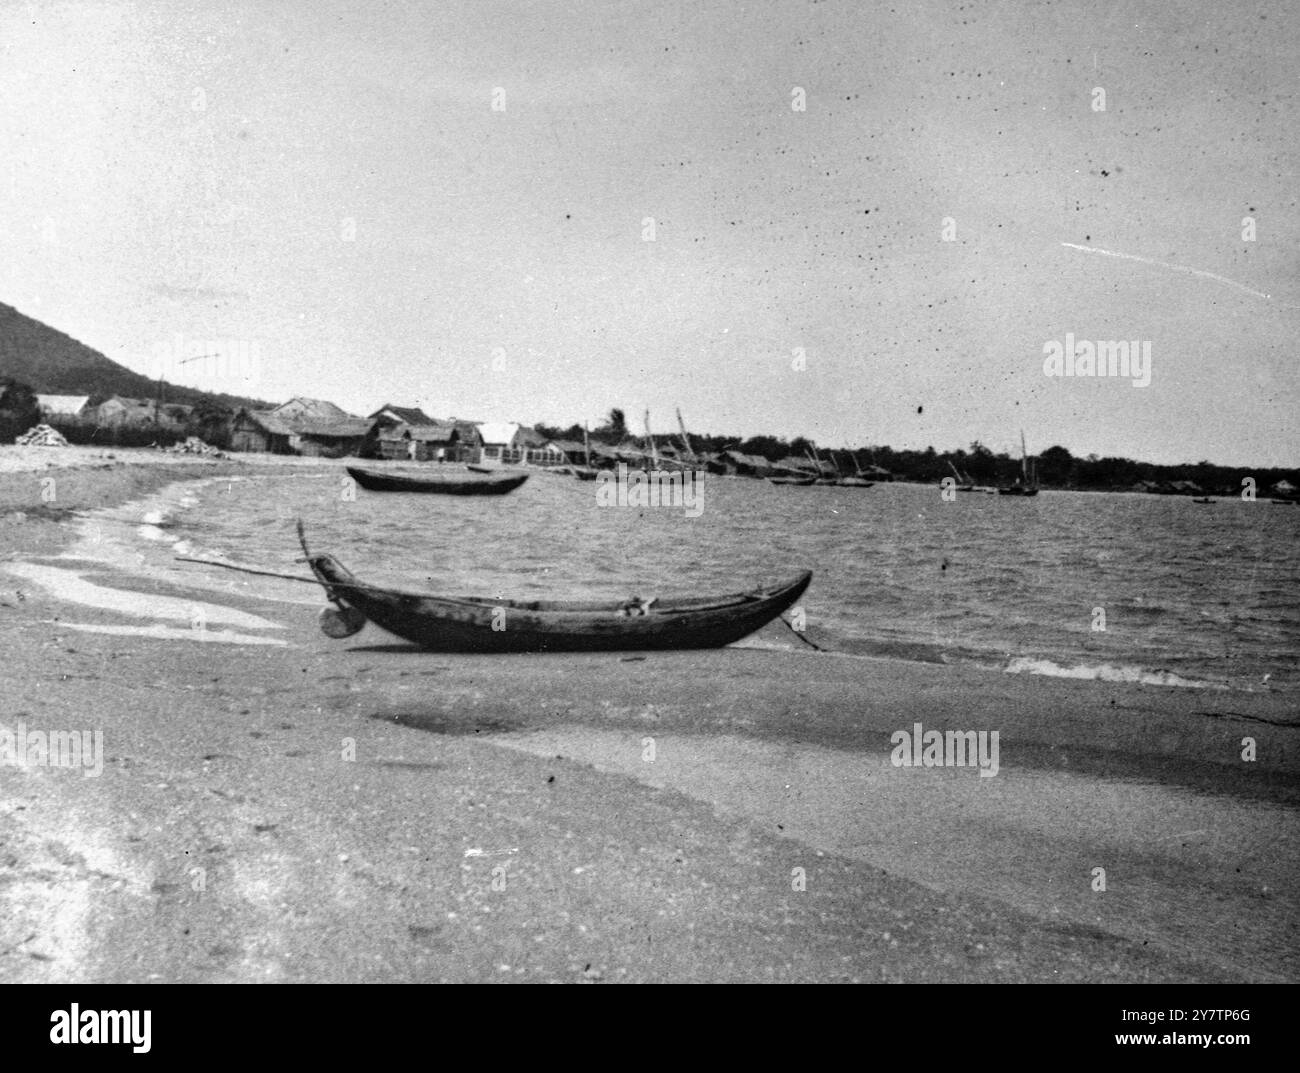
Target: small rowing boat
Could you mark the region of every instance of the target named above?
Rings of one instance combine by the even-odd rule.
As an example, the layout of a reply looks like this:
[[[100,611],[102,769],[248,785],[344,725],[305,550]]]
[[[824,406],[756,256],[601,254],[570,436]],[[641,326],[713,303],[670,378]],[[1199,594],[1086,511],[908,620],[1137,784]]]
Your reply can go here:
[[[321,610],[320,627],[330,637],[340,639],[355,635],[370,621],[397,636],[433,651],[488,653],[688,649],[719,647],[738,641],[776,619],[804,593],[813,575],[808,570],[777,586],[729,595],[611,601],[515,601],[476,597],[446,597],[370,584],[361,580],[330,555],[310,552],[300,519],[297,533],[313,578],[213,559],[178,556],[180,560],[322,586],[332,605]]]
[[[771,484],[778,485],[812,486],[819,479],[814,476],[803,477],[783,476],[770,477],[770,475],[767,479]]]
[[[346,637],[359,631],[368,620],[395,635],[429,650],[479,653],[687,649],[720,647],[741,639],[775,619],[801,596],[813,577],[809,570],[773,588],[730,595],[618,601],[515,601],[476,597],[447,597],[376,586],[360,580],[329,554],[308,554],[307,562],[336,608],[325,608],[321,626],[330,637]]]
[[[467,478],[435,473],[416,477],[392,473],[381,473],[349,466],[346,471],[362,487],[370,491],[460,495],[499,495],[509,493],[528,480],[528,474],[476,474]]]

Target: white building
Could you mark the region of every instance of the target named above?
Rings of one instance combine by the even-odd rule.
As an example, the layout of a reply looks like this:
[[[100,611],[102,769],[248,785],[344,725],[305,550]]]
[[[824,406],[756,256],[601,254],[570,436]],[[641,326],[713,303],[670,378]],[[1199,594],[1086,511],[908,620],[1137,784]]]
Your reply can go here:
[[[88,404],[90,395],[67,396],[69,395],[37,394],[36,398],[42,414],[47,417],[79,417]]]

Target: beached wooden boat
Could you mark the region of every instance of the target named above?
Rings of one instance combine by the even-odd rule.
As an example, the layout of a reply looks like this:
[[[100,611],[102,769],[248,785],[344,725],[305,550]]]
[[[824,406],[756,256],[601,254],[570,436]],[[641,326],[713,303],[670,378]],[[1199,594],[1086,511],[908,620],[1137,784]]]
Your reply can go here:
[[[1206,497],[1200,498],[1194,498],[1191,502],[1198,504],[1211,504],[1215,502],[1212,498]]]
[[[801,477],[794,477],[778,476],[776,477],[768,477],[767,480],[774,485],[788,485],[809,486],[814,484],[819,480],[815,476]]]
[[[347,466],[347,471],[360,486],[370,491],[460,495],[500,495],[513,491],[528,479],[529,474],[487,474],[463,477],[434,473],[417,477],[391,473],[383,473]]]
[[[809,571],[771,589],[731,595],[624,601],[513,601],[474,597],[445,597],[372,585],[362,581],[328,554],[308,554],[307,563],[337,608],[327,608],[321,625],[331,637],[355,634],[367,619],[390,633],[431,650],[484,653],[712,648],[726,645],[747,636],[776,618],[802,595],[813,576]]]

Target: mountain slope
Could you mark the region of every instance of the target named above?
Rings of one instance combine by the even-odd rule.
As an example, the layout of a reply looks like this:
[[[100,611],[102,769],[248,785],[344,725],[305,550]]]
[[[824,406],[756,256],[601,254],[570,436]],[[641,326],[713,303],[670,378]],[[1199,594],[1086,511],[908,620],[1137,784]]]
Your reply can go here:
[[[91,348],[5,304],[0,303],[0,377],[10,377],[27,384],[37,393],[106,396],[117,394],[136,398],[153,399],[157,392],[157,382],[124,367]],[[245,406],[268,409],[270,404],[257,400],[166,384],[165,393],[168,402],[194,404],[206,402],[232,407]]]

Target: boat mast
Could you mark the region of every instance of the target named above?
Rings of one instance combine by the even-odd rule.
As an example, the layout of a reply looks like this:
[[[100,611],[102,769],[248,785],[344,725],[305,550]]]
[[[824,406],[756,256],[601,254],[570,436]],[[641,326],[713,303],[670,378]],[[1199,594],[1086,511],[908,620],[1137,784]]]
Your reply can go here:
[[[659,469],[659,462],[657,453],[657,449],[650,427],[650,417],[648,409],[645,412],[645,421],[646,435],[655,469]]]
[[[697,457],[689,439],[680,410],[681,409],[677,407],[676,414],[682,439],[683,445],[692,464],[696,463]]]
[[[586,422],[584,424],[584,445],[586,460],[586,466],[589,470],[591,467],[590,451],[589,436],[589,428]]]
[[[1029,482],[1029,471],[1028,466],[1026,444],[1023,429],[1021,429],[1022,453],[1022,483],[1028,486]]]

